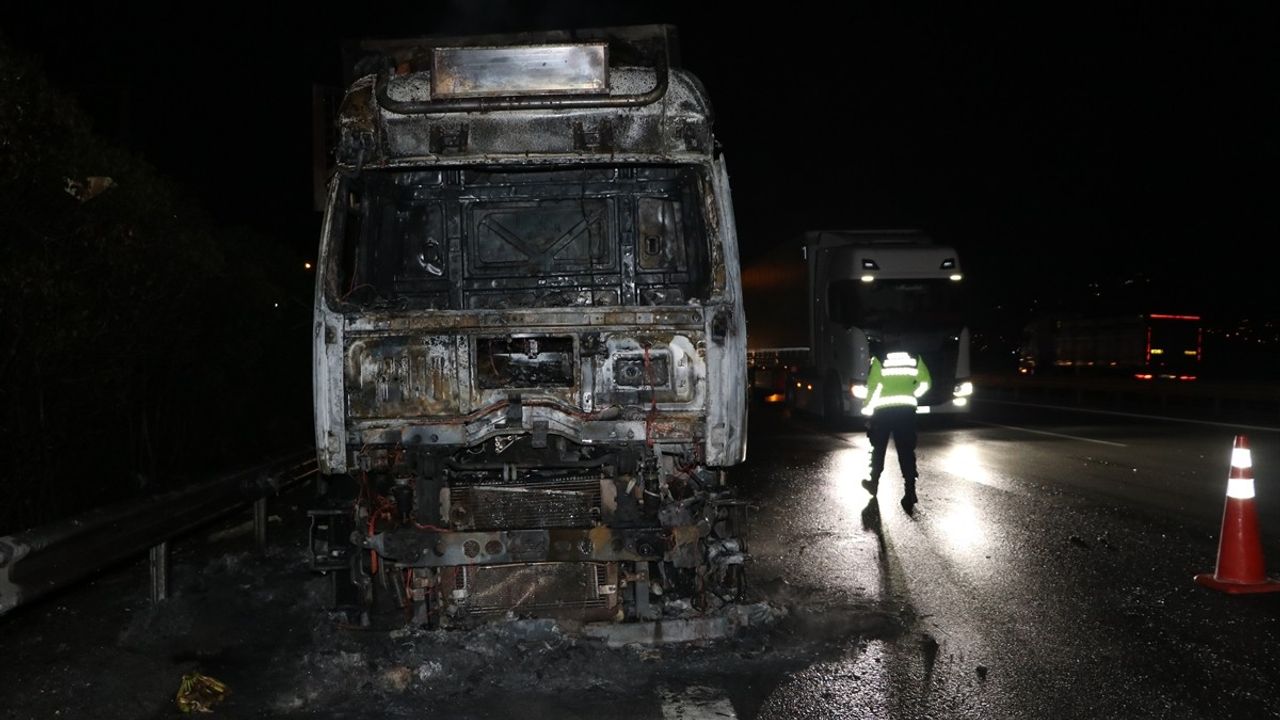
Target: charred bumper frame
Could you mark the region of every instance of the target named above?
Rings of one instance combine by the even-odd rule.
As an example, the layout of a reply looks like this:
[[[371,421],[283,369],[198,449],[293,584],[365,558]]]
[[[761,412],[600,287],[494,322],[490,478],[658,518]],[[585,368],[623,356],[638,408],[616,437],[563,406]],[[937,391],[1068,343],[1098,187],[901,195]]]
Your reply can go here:
[[[403,528],[364,536],[357,534],[351,538],[354,544],[366,550],[372,550],[385,559],[407,567],[439,567],[547,562],[602,562],[667,560],[678,566],[692,567],[697,561],[697,542],[701,534],[695,525],[671,528],[614,529],[605,527],[587,529],[539,529],[477,532],[434,531]]]

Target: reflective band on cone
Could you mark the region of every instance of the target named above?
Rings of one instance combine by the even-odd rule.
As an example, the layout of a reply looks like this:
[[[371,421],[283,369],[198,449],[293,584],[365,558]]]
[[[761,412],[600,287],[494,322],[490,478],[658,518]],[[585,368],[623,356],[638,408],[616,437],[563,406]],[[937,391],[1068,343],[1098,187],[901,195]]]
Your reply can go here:
[[[1234,469],[1244,470],[1252,468],[1251,453],[1248,447],[1235,447],[1232,452],[1231,463],[1231,467]]]
[[[1228,480],[1227,497],[1237,499],[1251,499],[1255,497],[1255,492],[1253,480],[1249,479],[1240,479],[1232,478]]]
[[[1255,504],[1255,491],[1251,457],[1246,436],[1237,435],[1234,443],[1216,567],[1214,574],[1198,574],[1194,579],[1198,584],[1232,594],[1280,592],[1280,582],[1270,581],[1266,576]]]

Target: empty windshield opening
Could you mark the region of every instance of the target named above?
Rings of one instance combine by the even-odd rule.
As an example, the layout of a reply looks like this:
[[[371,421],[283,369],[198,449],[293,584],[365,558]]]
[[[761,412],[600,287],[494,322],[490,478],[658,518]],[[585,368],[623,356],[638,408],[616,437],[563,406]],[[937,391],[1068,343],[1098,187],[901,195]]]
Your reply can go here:
[[[709,281],[707,227],[702,214],[706,183],[697,168],[686,166],[629,165],[625,166],[522,169],[486,168],[449,168],[368,171],[346,180],[338,195],[344,205],[334,237],[344,245],[331,255],[339,259],[331,292],[337,301],[359,307],[392,307],[451,310],[532,307],[671,305],[708,297]]]

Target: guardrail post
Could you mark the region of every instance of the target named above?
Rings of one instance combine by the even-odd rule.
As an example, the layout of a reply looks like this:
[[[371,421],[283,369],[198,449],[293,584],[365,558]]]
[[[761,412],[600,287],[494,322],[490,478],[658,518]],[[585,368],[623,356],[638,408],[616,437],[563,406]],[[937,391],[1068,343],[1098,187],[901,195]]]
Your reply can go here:
[[[267,530],[267,512],[266,497],[257,499],[253,504],[253,511],[254,533],[256,545],[259,552],[265,552],[267,544],[266,532]]]
[[[168,541],[163,541],[150,548],[151,598],[153,604],[157,604],[167,599],[167,580],[169,560],[168,555]]]

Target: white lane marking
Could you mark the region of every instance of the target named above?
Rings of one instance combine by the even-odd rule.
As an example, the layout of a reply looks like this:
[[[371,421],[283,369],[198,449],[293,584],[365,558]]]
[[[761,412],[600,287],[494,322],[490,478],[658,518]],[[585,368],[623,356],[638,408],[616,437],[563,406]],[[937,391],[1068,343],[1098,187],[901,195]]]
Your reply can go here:
[[[973,421],[977,424],[1030,433],[1100,444],[1117,447],[1128,447],[1126,444],[1063,434],[1021,427],[978,421]]]
[[[729,700],[720,690],[703,686],[690,686],[678,690],[663,688],[659,691],[662,697],[662,720],[736,720],[737,716]]]
[[[977,402],[1011,405],[1024,407],[1050,409],[1084,413],[1088,413],[1164,421],[1214,426],[1228,428],[1236,428],[1272,432],[1280,432],[1280,427],[1243,424],[1143,414],[1052,405],[986,399],[982,399]]]

